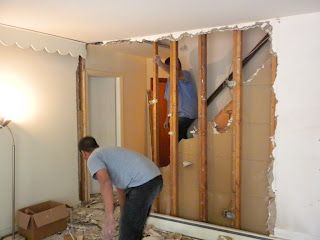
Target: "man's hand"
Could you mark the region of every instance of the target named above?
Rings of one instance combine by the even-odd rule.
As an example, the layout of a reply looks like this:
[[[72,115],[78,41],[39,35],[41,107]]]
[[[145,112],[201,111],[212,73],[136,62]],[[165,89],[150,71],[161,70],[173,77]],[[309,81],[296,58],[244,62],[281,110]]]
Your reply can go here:
[[[153,62],[158,65],[161,69],[168,73],[170,72],[170,66],[165,64],[166,63],[163,63],[160,56],[158,55],[157,55],[153,58]]]
[[[103,231],[103,240],[113,240],[113,238],[115,235],[115,221],[113,217],[108,217],[108,215],[105,219]]]
[[[158,64],[156,65],[161,65],[162,61],[161,62],[161,57],[158,55],[154,56],[154,57],[153,61],[154,59],[154,63]]]

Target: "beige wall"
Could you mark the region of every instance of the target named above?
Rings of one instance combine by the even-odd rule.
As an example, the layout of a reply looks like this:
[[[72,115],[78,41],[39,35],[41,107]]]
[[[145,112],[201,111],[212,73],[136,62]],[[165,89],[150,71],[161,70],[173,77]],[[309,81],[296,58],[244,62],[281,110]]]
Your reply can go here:
[[[123,121],[122,128],[123,136],[123,146],[130,149],[134,150],[143,154],[147,154],[146,131],[146,119],[147,115],[146,104],[146,92],[147,88],[146,77],[146,59],[143,57],[135,56],[116,52],[109,48],[101,46],[88,46],[88,54],[86,62],[86,68],[90,70],[102,71],[110,76],[121,77],[123,85],[121,100],[123,104],[122,106],[123,112],[122,111]]]
[[[1,54],[0,65],[0,92],[8,88],[18,91],[18,95],[9,94],[4,101],[0,101],[0,112],[10,105],[10,109],[18,108],[18,114],[13,114],[13,121],[10,125],[16,140],[16,198],[17,208],[47,200],[55,200],[73,204],[78,201],[78,177],[76,99],[76,71],[78,59],[70,56],[62,56],[58,54],[49,54],[43,51],[36,52],[31,49],[21,49],[15,46],[5,47],[1,45],[0,50]],[[0,207],[1,211],[0,224],[0,236],[11,231],[11,140],[7,129],[0,129],[0,136]],[[21,102],[13,103],[20,97]],[[0,95],[0,100],[4,95],[3,91]]]

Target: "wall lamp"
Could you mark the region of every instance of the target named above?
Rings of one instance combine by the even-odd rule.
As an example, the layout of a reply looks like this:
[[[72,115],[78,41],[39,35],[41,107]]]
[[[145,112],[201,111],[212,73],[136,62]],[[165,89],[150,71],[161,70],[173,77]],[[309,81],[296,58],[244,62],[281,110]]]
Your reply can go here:
[[[8,129],[11,136],[12,142],[12,239],[15,239],[15,143],[14,136],[11,130],[8,125],[8,124],[12,121],[4,118],[0,118],[0,129],[5,128],[7,128]]]

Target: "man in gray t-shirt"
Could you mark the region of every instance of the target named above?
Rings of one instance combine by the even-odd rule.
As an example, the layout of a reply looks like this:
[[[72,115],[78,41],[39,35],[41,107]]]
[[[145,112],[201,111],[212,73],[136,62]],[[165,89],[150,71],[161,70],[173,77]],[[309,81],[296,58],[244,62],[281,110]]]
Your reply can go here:
[[[106,148],[99,148],[99,146],[93,137],[83,137],[79,143],[79,150],[85,160],[86,158],[88,168],[92,177],[98,181],[100,185],[100,189],[105,207],[105,225],[104,230],[105,240],[112,239],[115,229],[115,225],[113,213],[113,191],[112,184],[116,187],[118,191],[121,212],[120,225],[120,233],[119,240],[134,240],[141,239],[145,223],[150,212],[151,207],[154,200],[161,191],[163,183],[159,168],[150,160],[144,156],[138,153],[118,147]]]

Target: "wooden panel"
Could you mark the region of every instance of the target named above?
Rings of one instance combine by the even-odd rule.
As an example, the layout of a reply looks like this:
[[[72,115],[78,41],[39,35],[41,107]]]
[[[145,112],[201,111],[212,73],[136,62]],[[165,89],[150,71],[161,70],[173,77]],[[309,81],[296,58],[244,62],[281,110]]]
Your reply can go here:
[[[199,140],[200,158],[200,170],[199,177],[200,175],[199,198],[200,202],[199,211],[199,220],[207,223],[208,217],[208,201],[207,166],[207,103],[207,66],[207,35],[200,35],[198,38],[198,63],[199,69],[198,84],[199,88],[198,101],[198,114],[199,130],[199,134],[200,142]]]
[[[235,212],[234,227],[240,229],[241,224],[240,220],[241,218],[241,214],[240,210],[241,206],[241,171],[240,167],[241,145],[241,96],[242,74],[242,60],[241,62],[242,50],[241,46],[242,44],[242,32],[236,29],[233,33],[233,79],[237,82],[233,90],[233,117],[234,121],[233,128],[233,193],[232,210]]]
[[[170,115],[171,113],[170,122],[170,155],[171,177],[171,215],[177,216],[178,191],[178,168],[177,164],[178,154],[178,121],[177,110],[178,106],[177,91],[177,68],[178,46],[178,42],[173,40],[170,44]]]
[[[163,127],[166,120],[167,114],[167,102],[164,97],[165,93],[166,86],[168,78],[158,78],[158,99],[157,103],[158,105],[157,109],[159,117],[159,123],[158,128],[159,136],[158,140],[159,142],[158,147],[159,145],[159,155],[158,166],[161,167],[165,167],[169,165],[170,163],[170,137],[168,133],[169,132],[169,128],[165,128]],[[150,131],[151,135],[152,135],[152,121],[153,123],[152,117],[153,119],[152,112],[152,106],[149,107],[150,113]],[[150,83],[151,89],[153,89],[153,79],[152,77]],[[150,102],[152,99],[152,91],[150,91]],[[153,142],[153,140],[152,136],[151,137],[151,145],[153,146],[152,140]],[[161,146],[161,150],[160,152],[160,148]]]

